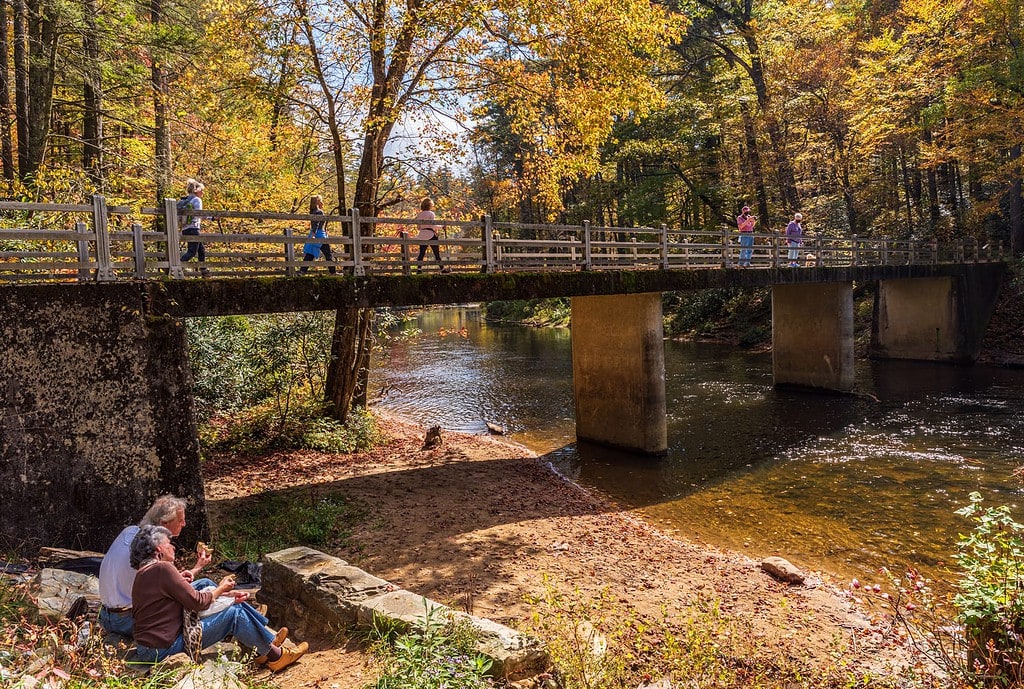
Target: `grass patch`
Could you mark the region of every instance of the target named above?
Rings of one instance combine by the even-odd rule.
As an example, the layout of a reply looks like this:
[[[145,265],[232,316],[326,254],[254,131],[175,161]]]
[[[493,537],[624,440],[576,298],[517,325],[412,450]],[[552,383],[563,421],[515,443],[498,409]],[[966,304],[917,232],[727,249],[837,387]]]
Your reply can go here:
[[[254,496],[225,509],[224,518],[214,534],[216,550],[228,559],[258,561],[263,554],[299,545],[330,550],[343,548],[351,534],[354,525],[362,520],[365,511],[337,494],[319,495],[308,494],[281,494]]]

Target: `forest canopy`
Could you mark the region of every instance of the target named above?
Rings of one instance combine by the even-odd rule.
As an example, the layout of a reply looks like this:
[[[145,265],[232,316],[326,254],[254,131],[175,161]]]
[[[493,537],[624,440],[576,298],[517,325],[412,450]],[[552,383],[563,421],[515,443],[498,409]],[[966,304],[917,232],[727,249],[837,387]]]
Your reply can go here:
[[[711,228],[732,224],[739,206],[750,205],[761,218],[761,229],[776,229],[797,210],[811,232],[899,238],[964,237],[1024,249],[1020,154],[1024,132],[1024,26],[1020,0],[915,0],[857,3],[804,0],[475,0],[330,0],[316,5],[305,0],[151,0],[146,5],[112,0],[3,0],[0,4],[0,164],[7,198],[78,202],[96,192],[135,207],[180,194],[187,177],[205,181],[209,208],[296,211],[314,194],[324,194],[328,207],[388,215],[407,214],[425,193],[436,197],[439,215],[490,214],[498,219]]]

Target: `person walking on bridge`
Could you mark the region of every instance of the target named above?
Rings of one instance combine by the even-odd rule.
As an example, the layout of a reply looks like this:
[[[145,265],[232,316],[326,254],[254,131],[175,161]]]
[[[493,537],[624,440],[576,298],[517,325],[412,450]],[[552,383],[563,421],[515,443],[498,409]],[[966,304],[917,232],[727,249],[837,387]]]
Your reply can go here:
[[[181,211],[192,210],[198,211],[202,209],[202,198],[205,188],[205,184],[190,178],[186,185],[186,196],[178,201],[177,207],[179,218],[184,219],[184,225],[181,229],[181,236],[198,236],[200,232],[201,219],[199,215],[184,216]],[[203,277],[209,277],[209,272],[205,265],[206,255],[204,244],[200,242],[188,242],[186,252],[180,256],[180,262],[184,263],[196,256],[200,265],[200,272]]]
[[[788,253],[789,267],[799,267],[799,247],[803,244],[802,235],[803,229],[801,224],[803,217],[801,213],[797,212],[793,216],[793,220],[789,222],[785,231],[786,240],[789,248]]]
[[[751,214],[751,210],[748,206],[744,206],[741,210],[741,214],[737,218],[737,222],[738,230],[740,234],[739,241],[741,247],[739,258],[739,267],[751,267],[751,260],[753,251],[752,247],[755,239],[753,235],[757,217]]]
[[[312,240],[304,244],[304,262],[313,262],[322,252],[326,262],[333,264],[329,268],[329,272],[334,275],[336,271],[332,258],[331,245],[316,240],[327,239],[326,220],[311,220],[308,239]],[[322,195],[313,195],[310,199],[309,214],[314,215],[324,216]],[[298,270],[304,275],[310,267],[305,265]]]
[[[436,218],[433,208],[434,204],[431,198],[427,197],[422,200],[421,209],[414,219],[418,221],[425,221],[418,224],[419,231],[417,239],[426,242],[421,244],[417,259],[418,267],[418,272],[422,272],[422,262],[429,246],[433,251],[434,256],[441,268],[441,273],[447,273],[451,271],[444,266],[440,255],[437,231],[436,225],[432,224]]]

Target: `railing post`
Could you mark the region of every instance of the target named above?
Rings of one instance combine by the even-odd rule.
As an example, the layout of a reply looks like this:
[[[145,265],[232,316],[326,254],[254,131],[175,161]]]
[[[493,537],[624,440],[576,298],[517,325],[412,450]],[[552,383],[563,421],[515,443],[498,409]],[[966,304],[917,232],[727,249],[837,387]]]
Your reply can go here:
[[[634,269],[637,267],[638,263],[637,236],[631,238],[632,248],[631,246],[632,266]]]
[[[721,240],[722,248],[721,252],[722,264],[723,269],[729,268],[729,241],[730,231],[727,229],[721,229]]]
[[[494,248],[493,221],[490,215],[486,214],[481,217],[484,256],[483,273],[494,273],[497,269],[497,263]]]
[[[89,260],[89,239],[78,238],[77,243],[77,252],[79,264],[85,264],[80,266],[78,270],[78,280],[84,282],[90,279],[91,270],[88,266]],[[75,223],[75,232],[80,235],[85,235],[88,231],[86,223],[80,221]]]
[[[915,240],[911,239],[908,242],[908,252],[907,265],[915,265],[917,261],[916,254]]]
[[[365,270],[362,260],[362,248],[359,210],[353,207],[349,212],[351,217],[352,244],[353,276],[365,276]]]
[[[666,270],[670,270],[669,255],[668,229],[665,224],[661,224],[660,229],[660,246],[662,269]]]
[[[283,232],[286,239],[285,244],[286,275],[292,278],[295,274],[295,269],[293,265],[295,258],[294,244],[290,241],[293,236],[293,232],[292,228],[285,228]]]
[[[771,268],[776,268],[780,266],[782,262],[781,255],[781,240],[779,231],[770,232],[770,251],[769,262]]]
[[[888,265],[889,259],[888,238],[882,238],[880,251],[881,253],[880,257],[882,265]]]
[[[173,198],[164,198],[164,224],[166,236],[168,271],[170,277],[178,279],[184,278],[184,274],[180,260],[180,232],[177,221],[177,200]]]
[[[582,225],[582,229],[584,249],[584,261],[583,270],[592,270],[593,266],[592,246],[590,228],[590,221],[584,220]]]
[[[145,248],[143,236],[143,231],[141,223],[135,222],[131,226],[133,241],[133,249],[135,269],[135,278],[140,279],[145,279]]]
[[[961,238],[959,243],[957,249],[959,253],[958,258],[958,263],[965,263],[967,254],[966,243],[966,238]]]
[[[823,249],[824,245],[823,238],[819,235],[813,238],[813,244],[815,247],[815,267],[820,268],[823,263]]]
[[[859,250],[858,235],[854,233],[851,237],[851,265],[855,266],[859,265]]]
[[[498,231],[494,230],[492,234],[495,248],[495,258],[497,266],[499,270],[505,269],[505,265],[503,259],[503,249],[500,243],[501,236]]]
[[[401,251],[402,271],[403,275],[411,275],[410,250],[410,246],[406,243],[403,241],[409,238],[409,234],[407,230],[400,230],[399,237],[403,242],[400,247]]]
[[[92,203],[93,226],[95,237],[97,268],[96,281],[110,281],[116,279],[112,264],[110,240],[108,229],[108,217],[105,197],[98,195],[93,195]]]

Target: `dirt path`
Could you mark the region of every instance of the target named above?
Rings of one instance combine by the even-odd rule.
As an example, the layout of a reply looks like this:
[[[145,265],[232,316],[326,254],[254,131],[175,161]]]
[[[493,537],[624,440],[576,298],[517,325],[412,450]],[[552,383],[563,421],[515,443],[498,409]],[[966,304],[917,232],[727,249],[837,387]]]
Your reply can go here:
[[[521,628],[534,609],[526,597],[545,594],[544,578],[557,590],[589,597],[607,590],[627,612],[658,617],[663,609],[680,620],[694,606],[717,601],[724,617],[735,620],[754,643],[770,652],[827,664],[836,645],[852,648],[847,657],[854,665],[879,671],[889,659],[900,658],[895,639],[868,624],[867,618],[850,609],[850,601],[826,583],[813,587],[788,587],[762,573],[757,562],[736,553],[721,552],[670,538],[635,516],[560,478],[523,448],[481,437],[446,433],[443,447],[421,451],[423,430],[387,416],[380,421],[391,441],[371,453],[346,456],[305,452],[271,456],[243,464],[224,458],[210,460],[204,470],[212,524],[242,496],[297,487],[336,492],[367,507],[367,518],[353,535],[350,547],[333,554],[399,586],[476,615]],[[375,674],[356,644],[333,649],[320,642],[313,643],[315,651],[276,679],[281,688],[357,689],[372,681]]]

